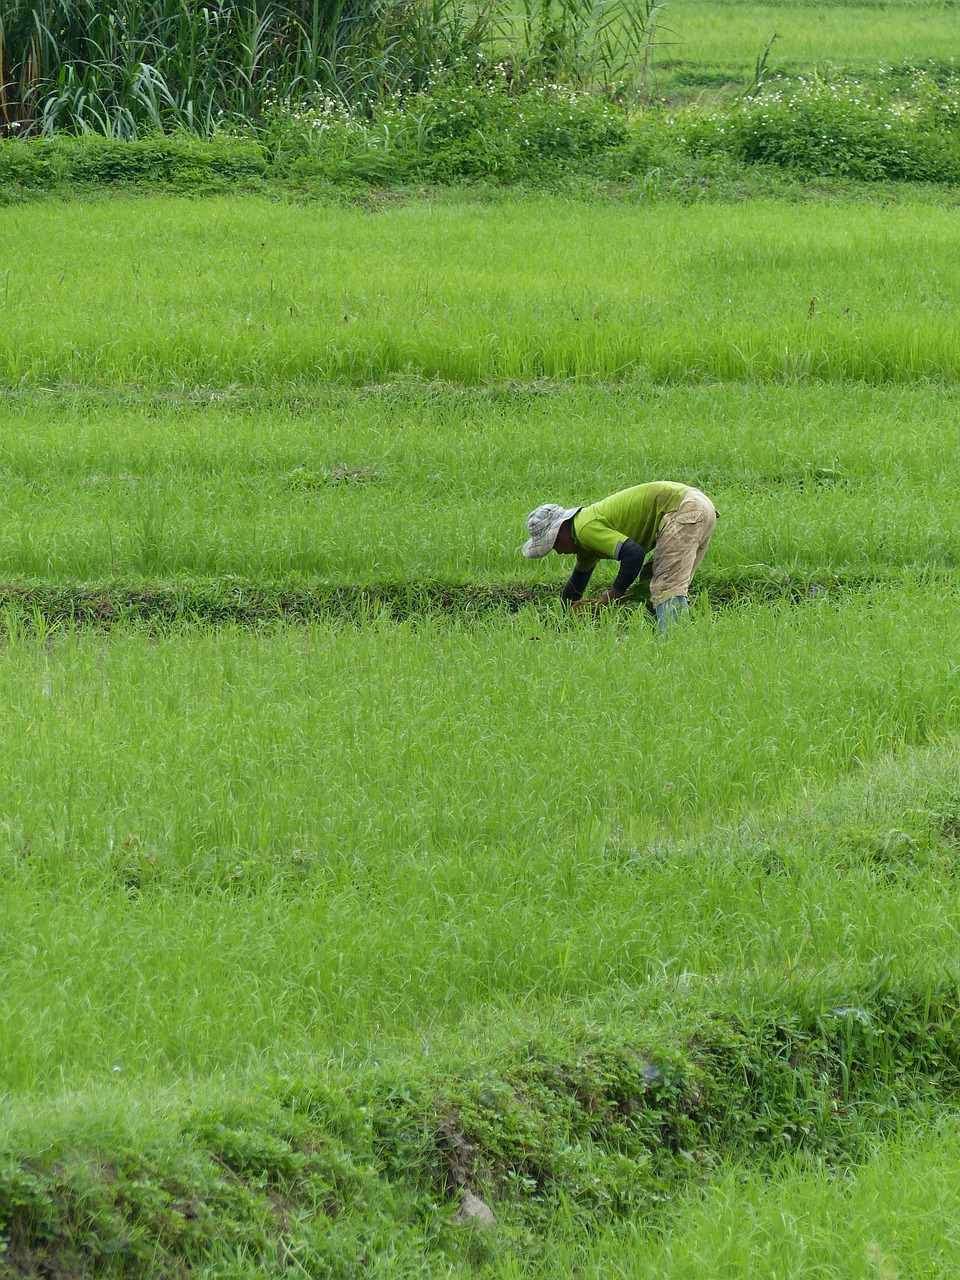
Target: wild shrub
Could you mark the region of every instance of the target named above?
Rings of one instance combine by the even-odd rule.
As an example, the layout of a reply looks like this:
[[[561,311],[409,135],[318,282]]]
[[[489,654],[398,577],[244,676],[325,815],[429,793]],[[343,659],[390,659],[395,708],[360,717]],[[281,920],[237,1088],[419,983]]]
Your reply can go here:
[[[836,175],[863,180],[954,181],[960,173],[960,139],[956,132],[958,92],[924,85],[921,93],[908,96],[870,88],[856,82],[828,82],[815,77],[791,86],[776,83],[756,94],[711,111],[686,113],[673,119],[682,146],[693,155],[728,154],[740,162],[769,164],[811,175]]]
[[[356,180],[385,183],[424,179],[441,182],[481,178],[509,181],[543,175],[586,162],[622,146],[629,134],[625,114],[594,95],[581,93],[553,84],[511,94],[496,85],[442,83],[429,92],[394,101],[370,120],[326,102],[312,111],[292,113],[275,122],[272,136],[275,152],[293,153],[292,171],[300,177],[321,176],[335,181]]]

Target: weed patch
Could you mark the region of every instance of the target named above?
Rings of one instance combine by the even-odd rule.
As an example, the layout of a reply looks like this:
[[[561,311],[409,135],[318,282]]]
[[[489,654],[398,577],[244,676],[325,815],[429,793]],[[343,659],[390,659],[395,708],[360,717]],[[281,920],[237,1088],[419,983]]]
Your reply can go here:
[[[204,139],[185,132],[125,140],[97,135],[0,140],[0,189],[8,200],[42,192],[117,187],[196,194],[259,190],[318,197],[344,193],[369,202],[371,192],[462,184],[534,186],[597,182],[629,199],[686,201],[708,193],[737,198],[754,189],[761,195],[772,187],[747,176],[755,166],[796,175],[806,181],[869,184],[952,184],[960,173],[960,84],[954,78],[941,84],[928,70],[913,70],[911,80],[889,76],[871,81],[813,76],[767,79],[753,94],[722,98],[710,106],[654,106],[633,115],[597,94],[557,84],[513,84],[501,68],[490,81],[449,77],[416,92],[397,94],[359,111],[336,97],[270,107],[256,123]]]
[[[960,147],[955,126],[960,112],[960,86],[941,87],[924,78],[909,96],[852,82],[825,81],[815,77],[785,86],[774,83],[755,96],[741,98],[712,111],[683,113],[674,120],[681,145],[694,154],[725,153],[741,163],[773,165],[802,172],[812,177],[838,175],[866,181],[910,181],[955,182],[960,171]]]
[[[157,136],[125,141],[93,135],[85,137],[58,136],[32,141],[0,140],[0,190],[9,193],[18,188],[27,191],[52,190],[74,187],[158,188],[194,194],[261,189],[268,167],[262,148],[255,140],[229,137],[208,141],[187,135]]]

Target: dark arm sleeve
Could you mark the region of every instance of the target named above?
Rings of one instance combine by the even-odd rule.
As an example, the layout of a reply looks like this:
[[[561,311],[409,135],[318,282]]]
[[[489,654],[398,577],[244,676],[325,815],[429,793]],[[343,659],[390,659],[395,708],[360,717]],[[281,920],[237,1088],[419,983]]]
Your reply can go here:
[[[565,605],[581,599],[592,575],[593,569],[582,569],[576,568],[571,574],[561,592],[561,600]]]
[[[613,589],[621,593],[627,591],[633,584],[640,574],[646,555],[645,549],[639,544],[630,539],[626,539],[618,548],[617,555],[620,566],[617,576],[613,584]]]

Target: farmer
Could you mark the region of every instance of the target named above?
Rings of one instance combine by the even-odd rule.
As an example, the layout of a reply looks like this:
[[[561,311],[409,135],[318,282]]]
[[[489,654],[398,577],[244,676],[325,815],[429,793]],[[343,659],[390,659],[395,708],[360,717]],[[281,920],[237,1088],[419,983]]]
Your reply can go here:
[[[603,608],[622,597],[638,578],[648,554],[652,550],[650,593],[660,631],[667,631],[688,609],[688,587],[707,549],[718,515],[711,500],[698,489],[675,482],[659,481],[630,487],[589,506],[565,508],[552,504],[539,505],[526,520],[530,538],[521,550],[527,558],[540,558],[552,550],[562,555],[576,555],[576,565],[561,593],[561,600],[575,610]],[[583,594],[599,559],[618,560],[619,568],[614,583],[597,598],[583,601]]]

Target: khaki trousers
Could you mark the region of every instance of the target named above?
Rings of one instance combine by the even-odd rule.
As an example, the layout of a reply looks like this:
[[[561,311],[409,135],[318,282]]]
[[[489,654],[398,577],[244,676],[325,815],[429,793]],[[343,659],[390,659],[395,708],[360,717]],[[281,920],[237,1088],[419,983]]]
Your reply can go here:
[[[705,554],[717,520],[717,511],[709,498],[698,489],[691,489],[684,496],[677,510],[665,515],[653,549],[650,599],[654,607],[675,596],[687,596],[692,579]]]

